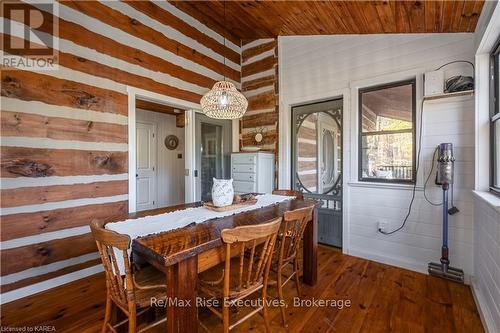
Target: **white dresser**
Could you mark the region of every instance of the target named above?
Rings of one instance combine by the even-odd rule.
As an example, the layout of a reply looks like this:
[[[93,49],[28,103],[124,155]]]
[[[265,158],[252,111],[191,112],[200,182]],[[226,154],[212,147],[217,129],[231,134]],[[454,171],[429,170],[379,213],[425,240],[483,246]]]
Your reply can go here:
[[[233,180],[233,184],[235,193],[272,193],[274,186],[274,154],[267,152],[256,152],[254,153],[233,153],[231,156],[231,171]]]

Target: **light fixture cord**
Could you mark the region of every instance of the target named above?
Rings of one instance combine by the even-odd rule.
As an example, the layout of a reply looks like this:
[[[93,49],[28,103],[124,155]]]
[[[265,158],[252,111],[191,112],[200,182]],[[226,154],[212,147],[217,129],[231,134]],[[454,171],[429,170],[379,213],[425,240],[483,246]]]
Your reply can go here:
[[[223,0],[223,6],[224,24],[224,28],[226,25],[226,2],[227,1]],[[226,81],[226,78],[225,73],[226,67],[225,56],[223,56],[223,65],[224,65],[223,69],[223,73],[224,81]],[[226,39],[224,35],[224,30],[223,32],[223,39],[224,51],[225,53],[226,45]]]

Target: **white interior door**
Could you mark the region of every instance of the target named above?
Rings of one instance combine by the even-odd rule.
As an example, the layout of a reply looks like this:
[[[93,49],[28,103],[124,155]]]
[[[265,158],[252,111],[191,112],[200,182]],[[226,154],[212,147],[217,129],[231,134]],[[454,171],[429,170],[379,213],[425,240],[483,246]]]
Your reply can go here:
[[[156,125],[151,123],[136,122],[136,209],[137,211],[155,208],[157,200],[156,195]]]

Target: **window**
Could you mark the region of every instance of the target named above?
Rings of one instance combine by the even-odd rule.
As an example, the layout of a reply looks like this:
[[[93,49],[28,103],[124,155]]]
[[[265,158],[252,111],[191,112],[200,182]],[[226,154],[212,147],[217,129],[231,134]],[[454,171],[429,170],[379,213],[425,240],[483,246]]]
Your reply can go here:
[[[491,93],[491,122],[490,126],[491,132],[491,161],[490,182],[492,191],[500,195],[500,111],[500,86],[499,82],[500,72],[500,65],[499,61],[500,51],[500,40],[499,40],[491,55]]]
[[[412,80],[392,83],[379,86],[359,89],[359,170],[358,177],[360,181],[369,181],[403,183],[415,183],[415,171],[415,79]]]

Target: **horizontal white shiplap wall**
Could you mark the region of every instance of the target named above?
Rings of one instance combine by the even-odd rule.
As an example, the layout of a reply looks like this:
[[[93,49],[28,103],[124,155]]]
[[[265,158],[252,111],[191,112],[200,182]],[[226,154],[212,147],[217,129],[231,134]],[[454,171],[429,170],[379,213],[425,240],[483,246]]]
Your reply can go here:
[[[382,75],[420,68],[431,70],[451,60],[473,60],[473,39],[472,34],[460,33],[458,34],[435,34],[368,36],[364,35],[355,37],[331,36],[283,37],[279,39],[283,59],[280,59],[280,70],[285,82],[284,89],[281,93],[286,100],[293,97],[306,97],[311,94],[318,94],[347,87],[349,82],[375,77]],[[304,46],[296,47],[306,39],[310,39],[306,44],[317,44],[309,48]],[[445,68],[445,74],[462,66],[458,65]],[[336,44],[344,40],[342,48]],[[466,74],[472,74],[472,69],[468,68]],[[288,49],[290,45],[294,50]]]
[[[412,212],[404,229],[390,236],[383,235],[377,232],[377,222],[386,222],[391,230],[396,229],[406,215],[412,192],[393,189],[387,189],[354,187],[349,189],[351,201],[348,206],[350,238],[349,251],[354,254],[365,255],[369,253],[384,257],[388,263],[392,258],[396,261],[409,263],[404,267],[426,272],[427,262],[438,261],[440,254],[442,231],[441,227],[442,215],[442,208],[431,205],[424,200],[422,191],[417,192]],[[450,258],[452,265],[462,268],[469,276],[473,274],[472,257],[474,240],[472,198],[471,191],[474,185],[474,136],[469,133],[474,120],[474,98],[457,99],[446,101],[426,103],[424,107],[422,146],[420,172],[426,178],[430,171],[434,149],[440,142],[452,142],[457,156],[454,190],[454,203],[461,210],[458,214],[449,217],[449,238]],[[441,188],[433,184],[433,176],[431,176],[426,191],[428,198],[435,203],[441,203]],[[442,120],[437,127],[434,119],[448,119],[448,122]]]
[[[407,225],[401,231],[387,237],[377,232],[377,222],[386,222],[391,230],[397,228],[406,214],[412,190],[357,183],[357,143],[353,141],[357,136],[357,105],[353,105],[357,92],[356,86],[363,82],[375,81],[390,77],[404,76],[410,72],[419,75],[432,70],[447,62],[455,60],[473,60],[473,50],[474,38],[472,34],[438,34],[396,35],[283,37],[279,39],[280,99],[280,112],[290,112],[289,105],[339,96],[340,91],[348,91],[344,101],[348,108],[343,111],[350,123],[344,134],[345,145],[344,158],[351,167],[344,171],[348,183],[344,187],[345,208],[347,212],[344,227],[347,232],[345,248],[351,254],[419,271],[426,272],[428,262],[440,260],[442,208],[433,206],[425,202],[420,185]],[[457,160],[456,165],[455,204],[461,212],[450,217],[450,257],[453,265],[462,268],[469,277],[473,272],[472,256],[474,239],[472,190],[474,183],[474,97],[463,98],[454,98],[437,102],[426,102],[424,109],[422,146],[419,183],[423,182],[430,171],[433,152],[436,145],[442,142],[453,142]],[[455,64],[444,68],[446,78],[461,73],[469,75],[473,72],[469,65]],[[441,202],[441,189],[434,185],[432,175],[427,190],[427,196],[434,202]],[[286,134],[280,127],[280,139],[287,138]],[[418,105],[422,96],[416,96]],[[417,93],[423,90],[418,86]],[[280,158],[287,155],[282,152]]]
[[[500,332],[500,199],[489,193],[484,193],[474,196],[474,217],[475,231],[474,236],[475,240],[474,245],[474,277],[473,284],[475,295],[479,300],[482,313],[489,326],[490,332]],[[488,202],[482,197],[490,197]],[[496,200],[496,204],[490,204]]]

